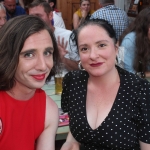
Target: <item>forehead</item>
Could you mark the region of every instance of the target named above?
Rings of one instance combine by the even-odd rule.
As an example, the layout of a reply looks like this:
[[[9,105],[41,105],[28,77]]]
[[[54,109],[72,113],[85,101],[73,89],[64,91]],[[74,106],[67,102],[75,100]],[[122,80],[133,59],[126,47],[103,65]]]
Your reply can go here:
[[[80,44],[81,41],[84,42],[82,41],[86,42],[87,40],[91,42],[94,41],[94,42],[100,40],[107,40],[114,41],[113,38],[111,38],[106,30],[102,27],[98,25],[95,25],[91,24],[93,25],[88,25],[83,27],[79,32],[78,35],[78,39],[77,39]]]
[[[89,4],[90,2],[87,0],[85,0],[81,2],[81,5],[85,4]]]
[[[36,14],[46,14],[46,12],[45,12],[43,7],[41,6],[36,6],[32,8],[29,8],[29,14],[35,15]]]
[[[7,4],[16,4],[16,1],[14,0],[5,0],[4,3]]]
[[[47,47],[53,47],[53,45],[51,37],[48,31],[47,30],[44,30],[40,31],[31,35],[25,40],[24,45],[22,51],[30,49],[43,49]]]
[[[83,33],[84,32],[85,32],[90,33],[91,31],[95,32],[99,32],[105,34],[109,35],[108,34],[106,30],[106,29],[101,26],[97,24],[89,24],[87,25],[86,25],[80,29],[79,34]],[[85,34],[86,33],[84,33],[84,34]]]

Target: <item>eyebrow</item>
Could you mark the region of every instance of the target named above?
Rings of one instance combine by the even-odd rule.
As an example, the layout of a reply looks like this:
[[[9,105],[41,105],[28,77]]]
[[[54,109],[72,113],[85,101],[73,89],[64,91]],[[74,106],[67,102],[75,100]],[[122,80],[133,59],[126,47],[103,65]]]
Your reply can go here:
[[[106,40],[99,40],[101,41],[97,41],[96,44],[104,42],[108,42],[106,43],[110,42]],[[79,45],[79,47],[82,46],[87,46],[89,44],[83,44]]]
[[[32,53],[36,51],[36,49],[28,49],[30,50],[26,50],[22,52],[20,52],[20,55],[23,55],[27,53]],[[48,47],[44,49],[47,51],[52,51],[53,53],[54,49],[53,47]]]
[[[54,48],[52,47],[48,47],[44,50],[53,51],[54,51]]]

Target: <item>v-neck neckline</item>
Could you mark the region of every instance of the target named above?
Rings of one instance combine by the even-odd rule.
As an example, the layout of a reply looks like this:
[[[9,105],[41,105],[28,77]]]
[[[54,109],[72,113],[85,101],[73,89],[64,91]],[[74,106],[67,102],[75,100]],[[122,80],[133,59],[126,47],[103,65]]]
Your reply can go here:
[[[117,93],[115,97],[115,99],[110,110],[108,114],[98,127],[97,127],[94,129],[91,127],[88,121],[87,116],[86,106],[87,92],[88,82],[89,74],[87,79],[87,81],[86,79],[85,86],[84,84],[86,90],[84,91],[85,93],[84,101],[84,105],[85,107],[84,108],[85,118],[88,125],[91,130],[94,131],[98,130],[101,126],[102,127],[105,122],[105,120],[106,122],[109,117],[110,119],[110,117],[113,113],[112,112],[115,107],[116,104],[118,100],[118,95],[119,97],[118,93],[120,93],[121,87],[121,77],[119,72],[117,69],[120,80],[120,83]]]

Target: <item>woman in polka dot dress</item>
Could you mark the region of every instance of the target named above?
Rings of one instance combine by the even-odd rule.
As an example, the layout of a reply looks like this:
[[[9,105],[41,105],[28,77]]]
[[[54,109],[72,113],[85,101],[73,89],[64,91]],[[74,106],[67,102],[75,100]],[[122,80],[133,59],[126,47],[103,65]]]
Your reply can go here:
[[[64,111],[69,113],[70,121],[70,131],[66,141],[60,150],[79,150],[80,144],[83,145],[83,150],[150,150],[150,82],[124,70],[115,65],[116,57],[118,51],[118,47],[115,32],[110,24],[103,20],[95,19],[97,20],[89,20],[84,22],[77,30],[73,31],[71,38],[74,38],[75,44],[77,44],[81,61],[78,67],[82,70],[69,72],[64,78],[63,82],[62,103],[62,108]]]

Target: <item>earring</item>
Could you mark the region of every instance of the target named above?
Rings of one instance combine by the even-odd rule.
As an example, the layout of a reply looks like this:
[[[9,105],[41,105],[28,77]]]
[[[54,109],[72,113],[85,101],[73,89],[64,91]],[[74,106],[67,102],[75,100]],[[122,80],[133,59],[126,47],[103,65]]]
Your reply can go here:
[[[81,65],[81,60],[78,64],[78,68],[81,70],[85,70]]]

